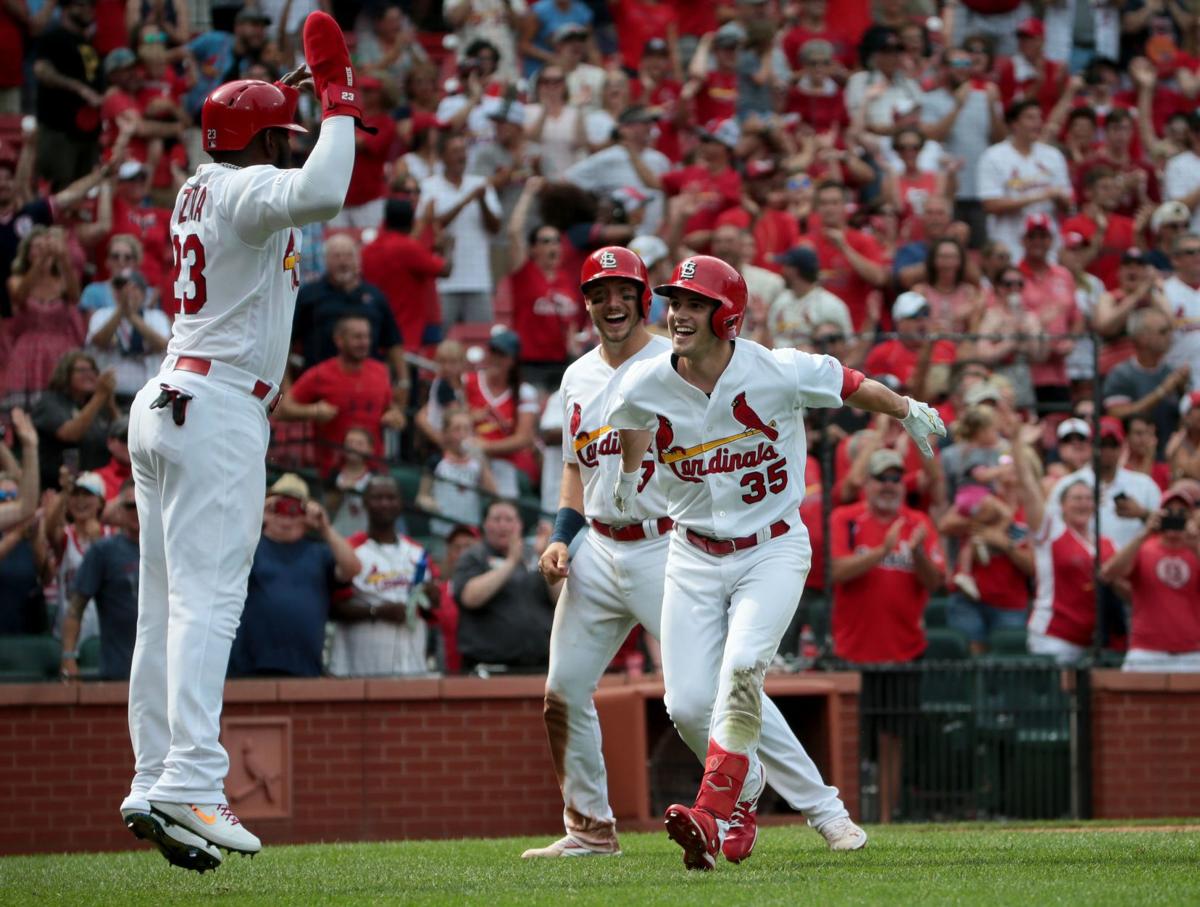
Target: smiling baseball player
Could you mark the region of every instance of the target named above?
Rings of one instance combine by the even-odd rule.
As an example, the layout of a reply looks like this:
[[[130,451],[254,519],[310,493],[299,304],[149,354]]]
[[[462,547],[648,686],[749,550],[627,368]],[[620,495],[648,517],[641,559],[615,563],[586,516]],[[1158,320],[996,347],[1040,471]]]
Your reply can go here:
[[[555,769],[563,793],[566,836],[548,846],[524,852],[525,858],[602,855],[620,853],[607,787],[593,694],[604,670],[633,626],[640,623],[653,637],[659,637],[664,576],[672,520],[667,515],[666,488],[653,455],[643,459],[637,494],[627,513],[617,512],[610,494],[621,466],[618,434],[605,420],[621,377],[629,367],[669,351],[669,341],[652,335],[644,326],[650,298],[646,268],[637,254],[619,246],[594,251],[582,266],[581,287],[602,344],[569,367],[562,382],[564,479],[554,535],[539,564],[550,582],[566,579],[552,630],[545,716]],[[772,785],[822,833],[833,850],[853,850],[866,844],[866,835],[850,819],[836,789],[823,783],[819,772],[774,704],[763,698],[763,755]],[[739,806],[723,848],[727,858],[735,862],[749,857],[757,837],[756,810],[762,781]],[[684,740],[702,760],[710,736],[707,721],[678,728]],[[573,559],[567,548],[587,517],[592,527]]]
[[[682,848],[685,867],[711,870],[738,810],[742,790],[757,790],[763,678],[801,597],[812,556],[808,534],[797,514],[804,490],[805,442],[801,408],[849,405],[899,418],[924,455],[932,457],[929,436],[946,434],[940,418],[929,406],[897,394],[831,358],[788,349],[771,350],[736,337],[746,307],[747,287],[738,271],[719,259],[696,255],[678,264],[670,283],[654,291],[668,297],[672,351],[630,365],[622,376],[605,424],[619,430],[623,466],[612,497],[618,512],[636,514],[646,454],[653,439],[655,473],[664,477],[668,517],[675,522],[668,547],[661,636],[667,709],[678,728],[708,728],[704,776],[694,806],[672,805],[665,814],[668,833]]]
[[[229,759],[218,740],[226,667],[246,596],[247,580],[262,521],[269,406],[277,396],[287,356],[299,276],[300,226],[329,219],[340,210],[353,168],[355,119],[361,115],[350,60],[340,28],[330,16],[316,11],[304,23],[304,50],[323,112],[322,132],[303,169],[289,169],[288,131],[305,131],[293,124],[303,69],[274,85],[250,79],[225,83],[208,96],[202,108],[203,143],[216,163],[200,166],[180,191],[170,222],[176,267],[174,289],[180,310],[161,370],[137,395],[130,411],[130,449],[141,528],[140,603],[129,693],[129,723],[135,758],[135,776],[120,813],[134,834],[155,844],[171,863],[200,871],[217,867],[221,848],[252,855],[262,846],[229,809],[223,787]]]

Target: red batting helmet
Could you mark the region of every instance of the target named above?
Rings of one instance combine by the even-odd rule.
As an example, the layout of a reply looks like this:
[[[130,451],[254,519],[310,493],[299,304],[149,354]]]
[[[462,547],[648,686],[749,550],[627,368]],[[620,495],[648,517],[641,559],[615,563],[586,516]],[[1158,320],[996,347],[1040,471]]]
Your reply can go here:
[[[594,251],[585,259],[581,269],[581,290],[585,291],[589,285],[599,280],[611,278],[627,279],[639,285],[642,293],[642,315],[645,319],[649,314],[651,299],[648,271],[645,264],[639,255],[628,248],[617,246],[608,246]]]
[[[670,297],[680,290],[693,292],[718,303],[711,320],[713,332],[720,339],[731,340],[736,337],[741,325],[747,302],[748,292],[745,280],[737,270],[725,262],[712,256],[698,255],[683,260],[674,270],[670,283],[654,288],[657,294]]]
[[[299,97],[297,89],[257,80],[237,80],[219,86],[205,99],[202,109],[203,148],[207,151],[236,151],[244,149],[261,129],[274,127],[302,133],[308,131],[293,122]]]

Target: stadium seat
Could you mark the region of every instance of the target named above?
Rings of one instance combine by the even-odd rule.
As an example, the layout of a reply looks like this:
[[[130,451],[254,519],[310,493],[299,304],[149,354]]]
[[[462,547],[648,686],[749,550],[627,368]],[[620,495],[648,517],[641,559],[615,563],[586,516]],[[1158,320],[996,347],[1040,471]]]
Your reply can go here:
[[[1026,632],[1025,628],[996,628],[991,631],[988,640],[988,650],[991,655],[998,657],[1024,657],[1028,655]]]
[[[969,658],[969,649],[967,637],[959,631],[946,627],[935,627],[926,631],[927,641],[927,646],[924,657],[927,661],[946,660],[963,660]]]
[[[101,654],[101,642],[99,636],[93,636],[84,641],[79,647],[79,657],[77,661],[81,677],[85,679],[94,679],[99,677]]]
[[[55,679],[58,675],[62,654],[62,647],[59,641],[48,635],[12,635],[0,637],[0,682],[36,682]]]
[[[949,602],[947,598],[935,597],[930,600],[926,607],[924,614],[924,624],[927,629],[944,628],[948,627],[948,618]]]

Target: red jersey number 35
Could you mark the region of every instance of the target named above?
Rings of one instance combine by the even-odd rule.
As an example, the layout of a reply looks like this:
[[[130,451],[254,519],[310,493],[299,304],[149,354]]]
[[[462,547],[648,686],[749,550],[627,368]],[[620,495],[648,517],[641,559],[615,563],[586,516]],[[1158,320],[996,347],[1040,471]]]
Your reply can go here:
[[[206,264],[204,247],[198,235],[189,233],[182,241],[178,235],[172,235],[174,258],[174,297],[180,311],[187,315],[197,314],[207,301],[207,291],[204,270]]]

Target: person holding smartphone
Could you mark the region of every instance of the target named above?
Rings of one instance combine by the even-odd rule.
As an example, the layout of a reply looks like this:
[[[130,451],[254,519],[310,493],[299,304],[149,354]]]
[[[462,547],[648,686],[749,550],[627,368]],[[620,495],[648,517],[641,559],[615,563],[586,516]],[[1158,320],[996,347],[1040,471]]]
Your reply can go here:
[[[1176,483],[1164,495],[1162,508],[1151,515],[1142,531],[1102,566],[1101,576],[1108,583],[1129,580],[1132,597],[1132,623],[1130,645],[1123,664],[1124,671],[1200,672],[1200,515],[1196,511],[1197,498],[1189,484]]]

